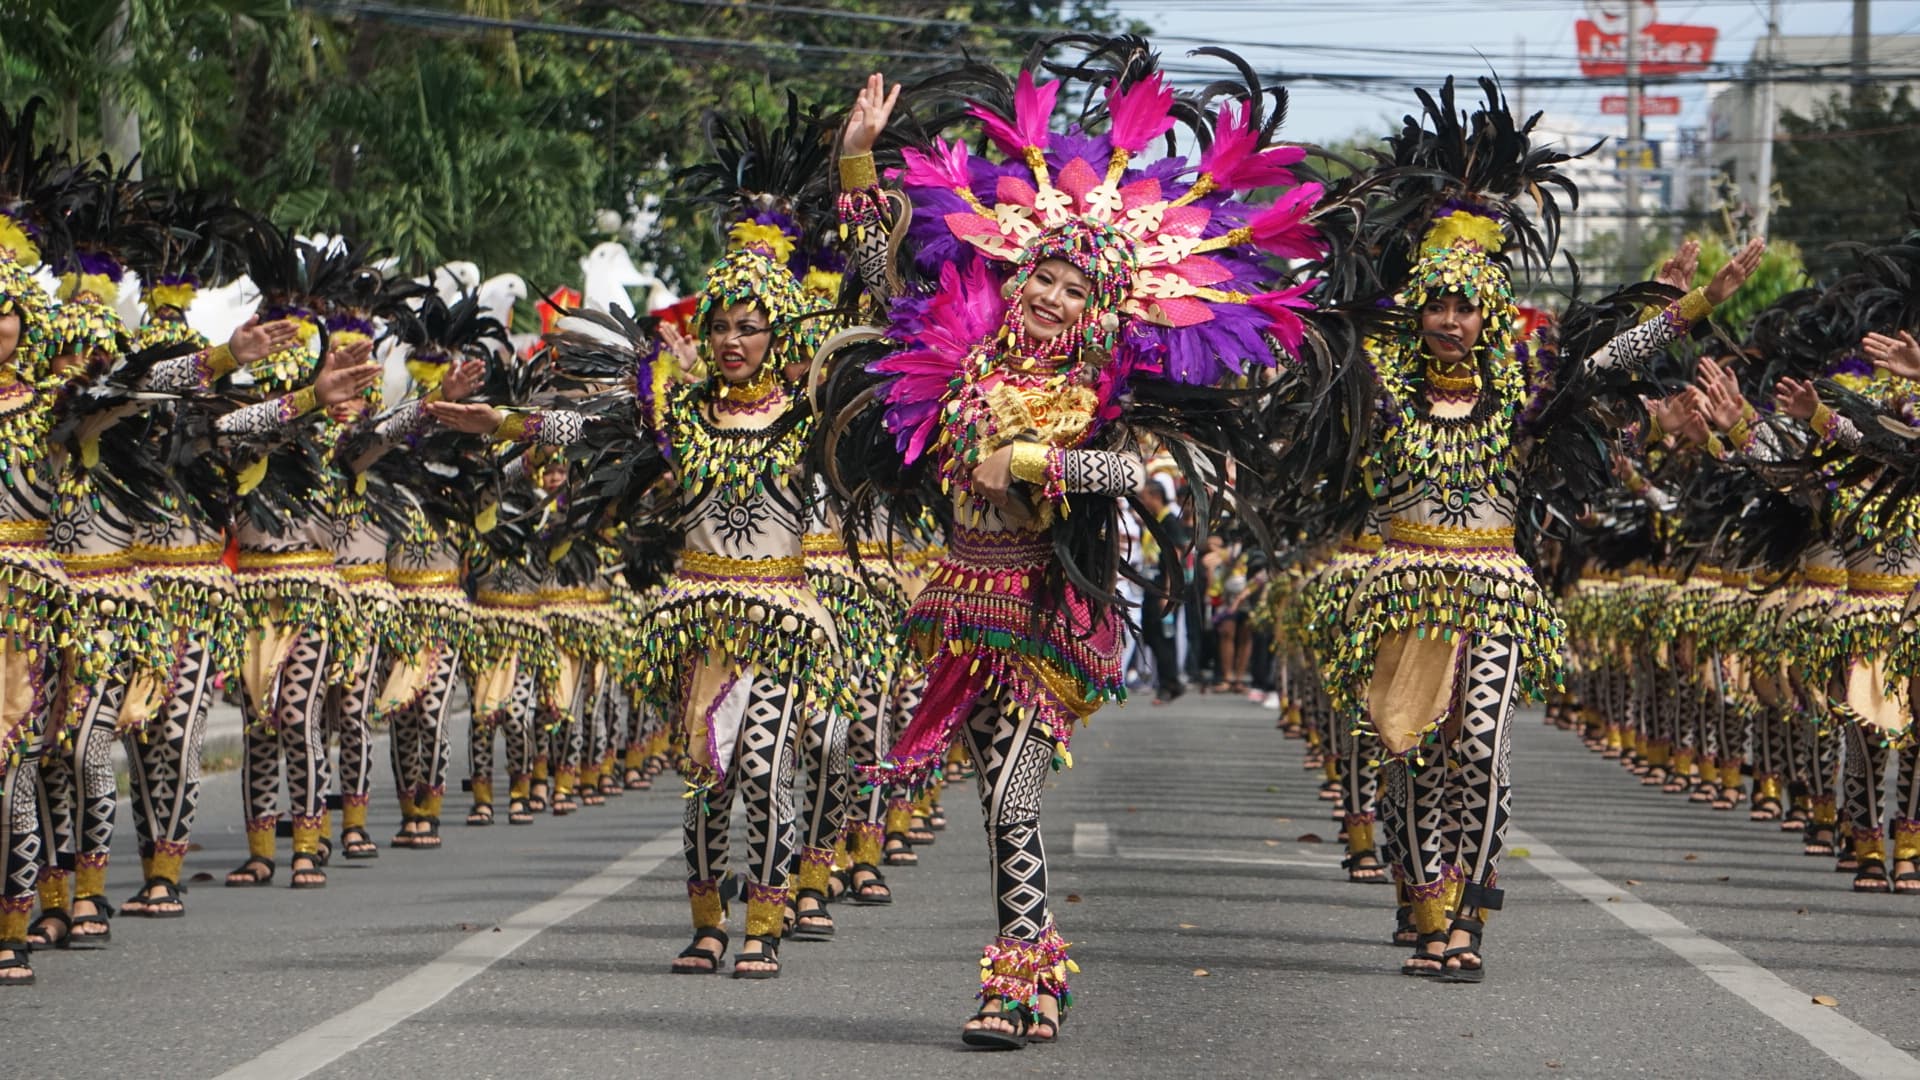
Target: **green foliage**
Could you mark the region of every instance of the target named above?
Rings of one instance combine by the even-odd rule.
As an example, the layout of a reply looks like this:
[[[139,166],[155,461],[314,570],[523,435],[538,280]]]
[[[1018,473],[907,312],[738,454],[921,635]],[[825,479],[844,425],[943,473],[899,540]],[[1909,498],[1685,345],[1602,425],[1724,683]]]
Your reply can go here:
[[[908,80],[964,54],[1013,61],[1046,29],[1119,30],[1107,0],[786,0],[783,4],[681,0],[403,0],[406,7],[478,22],[432,28],[367,18],[334,18],[297,0],[0,0],[0,100],[15,108],[36,92],[55,102],[54,124],[83,154],[100,150],[103,94],[138,113],[146,176],[231,191],[241,203],[300,230],[346,232],[391,252],[411,274],[452,259],[472,259],[488,274],[519,271],[536,290],[579,281],[576,260],[594,243],[593,214],[603,206],[629,216],[668,195],[668,177],[702,154],[701,118],[713,106],[774,114],[787,87],[838,110],[871,69]],[[719,243],[689,208],[667,201],[657,229],[635,253],[683,289],[696,283]],[[508,19],[684,39],[673,45],[492,28],[488,19]],[[808,52],[797,45],[845,49],[846,53]],[[821,14],[782,10],[805,4]]]
[[[1753,317],[1783,296],[1809,284],[1808,274],[1799,246],[1790,241],[1775,238],[1770,240],[1760,264],[1740,291],[1715,311],[1714,320],[1737,337],[1743,337]],[[1730,260],[1733,249],[1719,234],[1709,233],[1687,237],[1699,240],[1701,247],[1692,287],[1703,287]],[[1645,271],[1646,278],[1651,279],[1674,252],[1670,247],[1649,263]]]
[[[1785,202],[1773,214],[1770,225],[1772,235],[1797,242],[1807,253],[1807,266],[1816,277],[1829,278],[1847,267],[1848,257],[1830,250],[1832,244],[1843,241],[1882,243],[1898,237],[1912,228],[1907,219],[1914,161],[1920,160],[1920,110],[1904,87],[1891,97],[1872,87],[1857,100],[1837,94],[1806,118],[1790,112],[1781,117],[1782,138],[1775,145],[1775,174]]]

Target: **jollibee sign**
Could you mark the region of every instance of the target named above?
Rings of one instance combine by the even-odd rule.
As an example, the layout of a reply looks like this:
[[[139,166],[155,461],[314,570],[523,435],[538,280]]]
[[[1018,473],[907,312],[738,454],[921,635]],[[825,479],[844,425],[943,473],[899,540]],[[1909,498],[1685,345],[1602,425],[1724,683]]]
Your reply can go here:
[[[1592,0],[1587,6],[1589,17],[1575,21],[1577,52],[1582,73],[1588,77],[1617,78],[1626,74],[1626,5],[1635,3],[1641,8],[1638,46],[1640,74],[1647,76],[1679,75],[1705,71],[1712,63],[1718,32],[1716,27],[1657,22],[1658,10],[1653,0]]]

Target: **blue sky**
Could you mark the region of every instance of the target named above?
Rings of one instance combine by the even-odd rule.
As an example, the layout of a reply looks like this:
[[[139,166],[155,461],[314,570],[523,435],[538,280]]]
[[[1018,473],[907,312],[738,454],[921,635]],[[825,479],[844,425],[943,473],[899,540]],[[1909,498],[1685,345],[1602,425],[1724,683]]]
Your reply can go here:
[[[1214,39],[1242,54],[1264,73],[1275,69],[1392,75],[1436,85],[1449,73],[1468,79],[1492,69],[1504,75],[1521,71],[1519,40],[1525,40],[1525,70],[1532,74],[1576,74],[1574,23],[1585,14],[1580,0],[1430,0],[1421,4],[1384,0],[1116,0],[1119,11],[1156,27],[1159,35]],[[1333,142],[1362,131],[1384,135],[1415,102],[1409,90],[1391,85],[1349,89],[1287,79],[1293,105],[1282,137],[1300,141]],[[1715,26],[1719,31],[1716,60],[1744,61],[1765,33],[1765,0],[1666,0],[1658,5],[1659,22]],[[1618,83],[1526,89],[1526,109],[1545,109],[1553,126],[1592,136],[1624,134],[1624,119],[1600,114],[1601,95],[1625,92]],[[1846,0],[1783,0],[1783,34],[1844,34],[1850,31],[1851,3]],[[1875,34],[1920,33],[1920,1],[1874,0],[1870,23]],[[1673,125],[1704,125],[1706,118],[1706,86],[1690,85],[1648,91],[1681,96],[1683,112],[1678,121],[1650,122],[1650,137]],[[1163,40],[1160,47],[1170,60],[1192,46],[1192,42]],[[1447,57],[1394,55],[1373,50],[1457,53]],[[1285,43],[1291,47],[1274,48],[1255,43]]]

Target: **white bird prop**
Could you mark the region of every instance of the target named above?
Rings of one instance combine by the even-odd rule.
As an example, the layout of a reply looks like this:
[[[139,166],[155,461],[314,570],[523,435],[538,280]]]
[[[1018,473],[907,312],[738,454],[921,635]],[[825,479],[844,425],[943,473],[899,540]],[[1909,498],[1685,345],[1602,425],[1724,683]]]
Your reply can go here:
[[[511,332],[515,303],[529,298],[529,288],[524,278],[514,273],[504,273],[489,278],[479,284],[478,291],[479,303],[483,314],[493,317],[505,328]]]
[[[658,280],[647,277],[633,262],[630,254],[624,246],[616,242],[608,241],[595,246],[588,255],[579,260],[584,277],[583,306],[600,311],[610,311],[616,305],[632,313],[636,306],[628,289],[649,287]]]
[[[212,342],[223,343],[229,340],[233,332],[258,310],[262,296],[249,277],[243,275],[225,285],[198,290],[185,313],[188,324]]]
[[[442,300],[449,306],[456,304],[462,295],[475,289],[482,283],[479,269],[474,262],[463,260],[454,260],[443,264],[434,270],[428,282],[439,294]]]

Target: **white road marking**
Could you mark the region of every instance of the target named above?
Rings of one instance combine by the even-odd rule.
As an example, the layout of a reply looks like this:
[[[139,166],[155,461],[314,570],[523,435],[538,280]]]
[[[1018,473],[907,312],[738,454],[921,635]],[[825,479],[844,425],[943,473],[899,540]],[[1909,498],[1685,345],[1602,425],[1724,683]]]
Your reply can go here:
[[[521,911],[501,923],[498,932],[478,932],[356,1006],[332,1016],[220,1075],[219,1080],[302,1080],[438,1002],[547,929],[570,918],[633,883],[682,850],[681,830],[677,827],[639,846],[595,875],[578,882],[552,898]]]
[[[1076,856],[1093,857],[1110,856],[1115,852],[1108,824],[1100,822],[1079,822],[1074,825],[1072,850]]]
[[[1302,850],[1299,858],[1224,851],[1213,849],[1180,849],[1118,847],[1108,824],[1100,822],[1076,822],[1073,832],[1073,855],[1085,858],[1113,858],[1146,861],[1204,862],[1234,865],[1283,866],[1323,869],[1338,866],[1341,860],[1338,856],[1318,856]]]
[[[1563,855],[1537,837],[1516,829],[1509,832],[1508,846],[1530,848],[1525,863],[1671,952],[1856,1075],[1874,1080],[1920,1080],[1920,1061],[1832,1008],[1812,1004],[1810,996],[1733,949],[1702,934],[1660,908],[1638,898]]]

